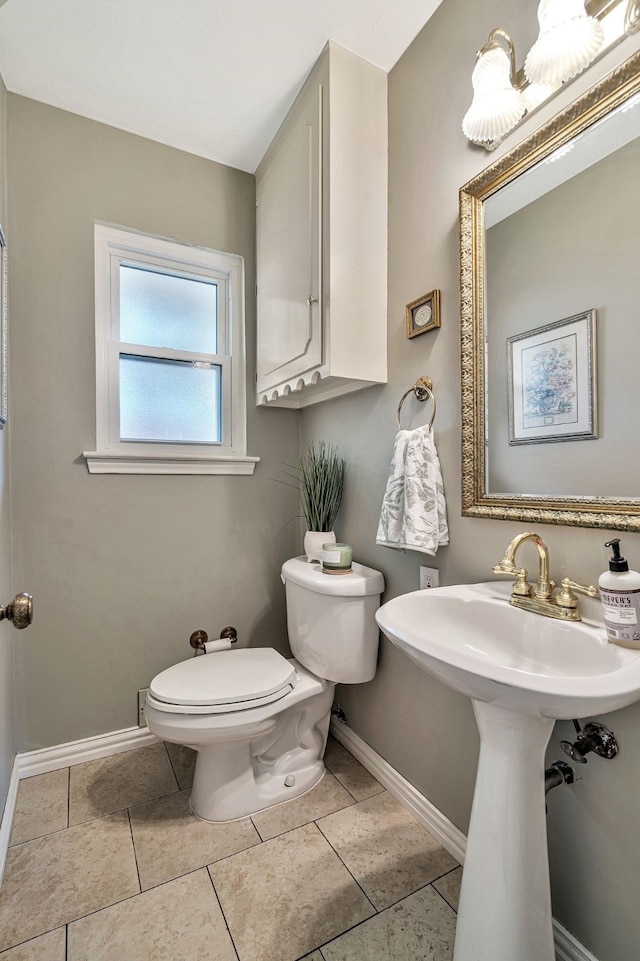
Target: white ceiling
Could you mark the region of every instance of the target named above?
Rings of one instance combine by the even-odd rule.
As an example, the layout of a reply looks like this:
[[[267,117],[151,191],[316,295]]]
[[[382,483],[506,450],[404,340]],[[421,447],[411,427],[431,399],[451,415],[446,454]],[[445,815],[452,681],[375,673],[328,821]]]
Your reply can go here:
[[[305,78],[329,38],[389,72],[442,0],[0,0],[0,71],[8,90],[253,173]]]

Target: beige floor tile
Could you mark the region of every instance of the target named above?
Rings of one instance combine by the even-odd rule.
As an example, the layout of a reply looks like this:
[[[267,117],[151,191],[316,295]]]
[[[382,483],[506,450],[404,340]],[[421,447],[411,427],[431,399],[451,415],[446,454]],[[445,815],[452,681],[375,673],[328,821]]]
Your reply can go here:
[[[130,812],[133,834],[142,891],[183,875],[259,843],[260,838],[249,818],[223,823],[211,823],[198,818],[189,811],[189,791],[172,795],[132,808]]]
[[[11,847],[8,852],[6,871],[0,895],[0,951],[140,892],[129,822],[126,812],[121,812]]]
[[[162,961],[236,961],[236,955],[207,872],[203,869],[158,887],[73,923],[69,927],[68,961]]]
[[[190,789],[192,786],[197,755],[196,751],[185,746],[168,742],[164,742],[167,749],[174,772],[181,790]]]
[[[59,770],[27,778],[20,781],[10,843],[15,844],[61,830],[68,826],[68,790],[69,768]]]
[[[115,812],[136,804],[178,791],[178,786],[164,746],[160,743],[143,748],[118,754],[71,767],[69,812],[70,824],[77,824],[92,818]]]
[[[433,886],[456,912],[458,907],[460,888],[462,877],[462,867],[459,867],[433,882]]]
[[[313,953],[304,956],[304,958],[300,961],[323,961],[322,955],[320,951],[314,951]]]
[[[455,927],[455,914],[431,888],[427,887],[386,910],[322,948],[322,955],[326,961],[371,961],[376,958],[391,961],[448,961],[453,958]]]
[[[5,952],[0,952],[0,961],[66,961],[66,929],[62,927],[10,949]]]
[[[374,910],[335,853],[314,824],[309,824],[209,867],[240,961],[293,961],[373,914]]]
[[[333,737],[329,737],[324,759],[327,767],[352,796],[358,801],[362,800],[384,791],[384,787],[356,760],[344,746]]]
[[[439,843],[388,793],[384,792],[319,821],[318,825],[378,910],[385,908],[453,869],[458,864]]]
[[[263,841],[272,838],[353,804],[353,798],[338,782],[333,775],[327,773],[317,785],[305,794],[291,801],[282,803],[251,817]]]

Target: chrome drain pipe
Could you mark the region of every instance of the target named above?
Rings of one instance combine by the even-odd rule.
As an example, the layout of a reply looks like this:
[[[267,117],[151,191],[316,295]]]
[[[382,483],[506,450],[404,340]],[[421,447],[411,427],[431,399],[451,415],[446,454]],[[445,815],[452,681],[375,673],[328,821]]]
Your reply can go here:
[[[545,770],[545,795],[554,788],[563,784],[569,784],[574,783],[575,778],[573,768],[565,762],[560,760],[552,763],[550,767]]]

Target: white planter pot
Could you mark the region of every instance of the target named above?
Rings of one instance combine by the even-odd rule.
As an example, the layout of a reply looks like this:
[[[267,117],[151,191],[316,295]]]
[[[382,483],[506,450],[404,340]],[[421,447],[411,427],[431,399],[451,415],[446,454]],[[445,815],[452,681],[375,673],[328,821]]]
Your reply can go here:
[[[304,536],[304,550],[308,562],[315,561],[321,562],[322,558],[322,545],[328,543],[336,544],[336,536],[333,531],[325,532],[307,531]]]

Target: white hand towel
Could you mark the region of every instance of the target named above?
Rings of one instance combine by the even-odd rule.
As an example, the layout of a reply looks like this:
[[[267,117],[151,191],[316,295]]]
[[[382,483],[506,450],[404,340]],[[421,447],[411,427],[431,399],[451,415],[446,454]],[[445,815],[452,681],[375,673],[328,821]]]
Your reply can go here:
[[[376,543],[381,545],[399,549],[410,549],[434,555],[439,547],[449,543],[445,497],[441,469],[432,430],[428,425],[414,430],[400,430],[396,435],[387,485],[382,505]]]

